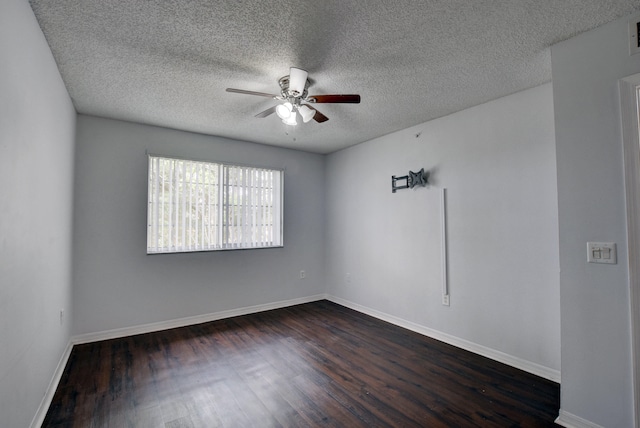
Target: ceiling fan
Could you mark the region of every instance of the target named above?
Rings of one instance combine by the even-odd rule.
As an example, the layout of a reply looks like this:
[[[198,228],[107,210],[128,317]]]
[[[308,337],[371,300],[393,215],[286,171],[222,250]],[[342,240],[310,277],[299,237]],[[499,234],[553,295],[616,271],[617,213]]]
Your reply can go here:
[[[360,103],[360,95],[355,94],[341,95],[308,95],[308,89],[310,82],[308,79],[308,72],[302,69],[291,67],[290,74],[279,79],[279,83],[281,90],[280,95],[230,88],[225,89],[228,92],[260,96],[275,99],[284,102],[268,109],[255,115],[255,117],[262,118],[266,117],[275,112],[282,120],[287,125],[297,125],[297,115],[299,114],[304,123],[308,122],[312,119],[319,123],[329,120],[328,117],[309,105],[319,103]]]

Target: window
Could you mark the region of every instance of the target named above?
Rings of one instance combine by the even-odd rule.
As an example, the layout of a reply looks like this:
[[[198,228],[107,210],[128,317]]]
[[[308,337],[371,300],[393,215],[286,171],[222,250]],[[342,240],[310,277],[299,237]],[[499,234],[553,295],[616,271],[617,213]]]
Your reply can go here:
[[[275,247],[282,246],[282,205],[283,171],[270,169],[161,157],[150,155],[148,169],[148,205],[147,254]]]

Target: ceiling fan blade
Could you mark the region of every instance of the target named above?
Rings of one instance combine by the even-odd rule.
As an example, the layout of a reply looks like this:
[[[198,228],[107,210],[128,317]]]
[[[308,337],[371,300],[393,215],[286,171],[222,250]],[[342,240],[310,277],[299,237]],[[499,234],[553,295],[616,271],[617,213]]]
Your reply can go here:
[[[314,108],[310,106],[307,106],[311,109],[315,111],[315,113],[312,119],[319,123],[325,122],[329,120],[329,118]]]
[[[278,106],[274,106],[270,108],[255,115],[255,117],[260,118],[264,118],[270,115],[276,111],[276,107]]]
[[[307,101],[311,102],[320,103],[360,103],[360,95],[354,94],[349,94],[347,95],[315,95],[307,97]]]
[[[307,71],[299,68],[292,67],[290,68],[289,83],[289,90],[298,94],[299,95],[303,95],[307,81],[308,73]]]
[[[271,94],[260,92],[251,91],[239,89],[230,88],[226,88],[227,92],[244,94],[260,96],[274,99],[278,99],[278,95]]]

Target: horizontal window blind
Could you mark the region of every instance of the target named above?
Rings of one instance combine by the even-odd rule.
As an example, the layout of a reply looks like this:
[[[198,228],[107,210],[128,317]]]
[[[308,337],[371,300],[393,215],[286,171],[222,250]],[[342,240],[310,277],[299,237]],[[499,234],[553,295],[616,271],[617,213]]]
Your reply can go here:
[[[274,247],[282,246],[282,204],[283,172],[278,170],[154,156],[150,155],[148,169],[148,209],[147,254]]]

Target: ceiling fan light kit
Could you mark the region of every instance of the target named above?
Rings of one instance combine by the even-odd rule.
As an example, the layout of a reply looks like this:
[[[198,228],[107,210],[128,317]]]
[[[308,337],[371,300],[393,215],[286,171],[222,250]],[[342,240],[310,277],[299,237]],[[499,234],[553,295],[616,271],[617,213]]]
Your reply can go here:
[[[297,115],[295,110],[292,110],[289,115],[285,117],[281,117],[283,123],[290,126],[294,126],[298,124],[297,123],[296,117]]]
[[[257,114],[256,117],[263,118],[268,116],[275,112],[277,115],[285,124],[293,126],[297,125],[297,114],[299,114],[305,124],[313,119],[319,123],[326,122],[329,118],[308,104],[315,103],[360,103],[360,95],[355,94],[349,95],[308,95],[308,88],[310,84],[307,71],[302,69],[291,67],[289,75],[280,78],[278,82],[281,88],[280,95],[275,95],[266,93],[230,88],[225,89],[229,92],[266,97],[285,102]]]
[[[276,114],[283,120],[285,120],[289,118],[293,112],[293,107],[291,103],[290,102],[286,102],[283,104],[281,104],[276,107]]]
[[[303,120],[304,124],[310,121],[314,117],[315,113],[315,111],[310,108],[306,105],[301,105],[298,109],[298,111]]]

